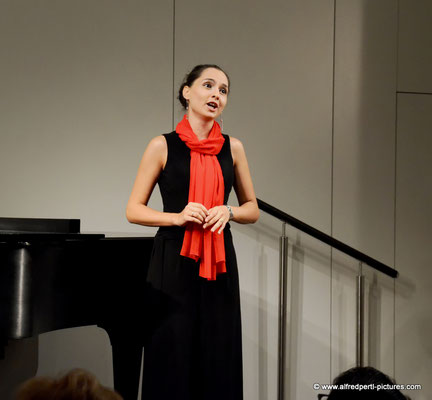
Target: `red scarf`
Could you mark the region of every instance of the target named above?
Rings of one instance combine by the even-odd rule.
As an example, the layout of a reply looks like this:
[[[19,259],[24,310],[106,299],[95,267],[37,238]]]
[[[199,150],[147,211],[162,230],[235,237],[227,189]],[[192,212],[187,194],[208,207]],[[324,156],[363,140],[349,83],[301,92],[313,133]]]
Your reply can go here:
[[[176,131],[181,139],[190,149],[191,160],[190,165],[190,184],[188,201],[203,204],[207,209],[224,204],[224,182],[221,168],[216,155],[220,152],[225,140],[221,133],[220,125],[215,121],[207,139],[199,141],[192,129],[186,115],[176,127]],[[182,248],[180,254],[200,262],[199,276],[215,281],[217,273],[226,272],[224,238],[223,233],[211,232],[211,226],[203,230],[202,225],[193,222],[187,224]]]

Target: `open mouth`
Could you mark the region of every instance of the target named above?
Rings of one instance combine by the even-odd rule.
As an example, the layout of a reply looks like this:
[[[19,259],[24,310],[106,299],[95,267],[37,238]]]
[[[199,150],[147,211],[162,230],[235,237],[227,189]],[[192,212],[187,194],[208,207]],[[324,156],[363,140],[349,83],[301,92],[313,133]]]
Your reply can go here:
[[[214,110],[215,110],[219,107],[218,106],[215,102],[211,102],[207,103],[208,106]]]

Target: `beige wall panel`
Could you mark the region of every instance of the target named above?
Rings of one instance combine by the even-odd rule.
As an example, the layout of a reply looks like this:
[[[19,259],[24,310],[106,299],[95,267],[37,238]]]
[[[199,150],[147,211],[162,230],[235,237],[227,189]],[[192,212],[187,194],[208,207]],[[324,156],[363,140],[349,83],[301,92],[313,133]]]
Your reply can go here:
[[[393,266],[394,250],[394,186],[396,59],[397,2],[393,0],[374,1],[370,0],[358,1],[351,0],[336,2],[334,141],[333,224],[333,235],[367,254]]]
[[[129,0],[122,2],[111,0],[45,1],[2,0],[0,4],[0,109],[0,180],[2,191],[0,216],[70,218],[80,218],[82,231],[121,232],[143,232],[152,231],[129,225],[125,218],[125,208],[142,153],[150,138],[170,130],[172,117],[173,21],[173,1],[144,2]],[[113,383],[110,362],[111,347],[107,338],[94,328],[81,328],[77,331],[51,333],[39,341],[20,341],[9,344],[6,359],[0,361],[1,377],[10,376],[8,380],[0,379],[0,398],[9,400],[14,386],[37,373],[53,373],[69,368],[74,360],[89,368],[107,384]],[[59,356],[69,348],[64,342],[74,346],[74,359]],[[151,204],[161,208],[157,192]]]
[[[432,14],[432,2],[429,0],[399,0],[399,24],[398,47],[398,91],[432,93],[432,30],[431,26]]]
[[[239,1],[221,0],[216,4],[207,0],[186,0],[176,3],[176,37],[175,80],[177,89],[186,72],[199,63],[215,63],[225,67],[230,75],[232,86],[228,105],[223,115],[225,132],[244,142],[258,197],[323,230],[330,232],[331,135],[333,20],[333,0],[301,0]],[[177,107],[177,119],[182,115]]]
[[[432,258],[430,250],[430,244],[432,240],[432,185],[431,181],[432,163],[431,153],[432,145],[432,95],[411,95],[399,94],[398,99],[397,177],[396,234],[396,266],[400,273],[396,288],[396,327],[395,336],[396,378],[398,382],[408,384],[422,384],[423,390],[408,394],[417,400],[426,400],[432,397],[431,373],[432,369],[432,347],[431,343],[432,329],[431,305],[432,301]]]
[[[82,218],[82,231],[124,232],[141,230],[131,226],[125,219],[125,208],[142,153],[150,138],[170,130],[172,116],[172,1],[144,2],[129,0],[122,2],[111,0],[61,2],[49,0],[38,2],[4,0],[0,6],[0,75],[2,82],[0,97],[1,117],[0,178],[3,193],[0,208],[1,216],[69,218]]]

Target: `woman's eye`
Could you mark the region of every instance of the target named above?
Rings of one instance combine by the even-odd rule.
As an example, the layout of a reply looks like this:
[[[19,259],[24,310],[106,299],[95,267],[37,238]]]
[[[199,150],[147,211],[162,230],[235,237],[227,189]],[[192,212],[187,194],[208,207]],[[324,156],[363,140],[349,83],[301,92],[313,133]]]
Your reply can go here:
[[[204,82],[204,86],[208,88],[211,88],[211,83],[207,83],[209,82],[205,83]]]
[[[221,88],[223,89],[220,89],[220,92],[223,94],[227,94],[227,90],[225,88]]]

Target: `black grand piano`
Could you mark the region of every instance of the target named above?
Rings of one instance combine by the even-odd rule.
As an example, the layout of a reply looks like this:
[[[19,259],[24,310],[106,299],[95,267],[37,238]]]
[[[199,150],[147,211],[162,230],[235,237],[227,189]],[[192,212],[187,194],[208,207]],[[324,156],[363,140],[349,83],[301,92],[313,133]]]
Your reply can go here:
[[[80,219],[69,219],[0,218],[0,358],[4,358],[4,350],[9,340],[26,338],[50,331],[66,328],[90,325],[97,325],[108,332],[113,352],[114,387],[126,400],[137,400],[143,340],[146,316],[145,294],[146,290],[145,279],[153,241],[153,237],[106,237],[102,234],[80,234]]]

